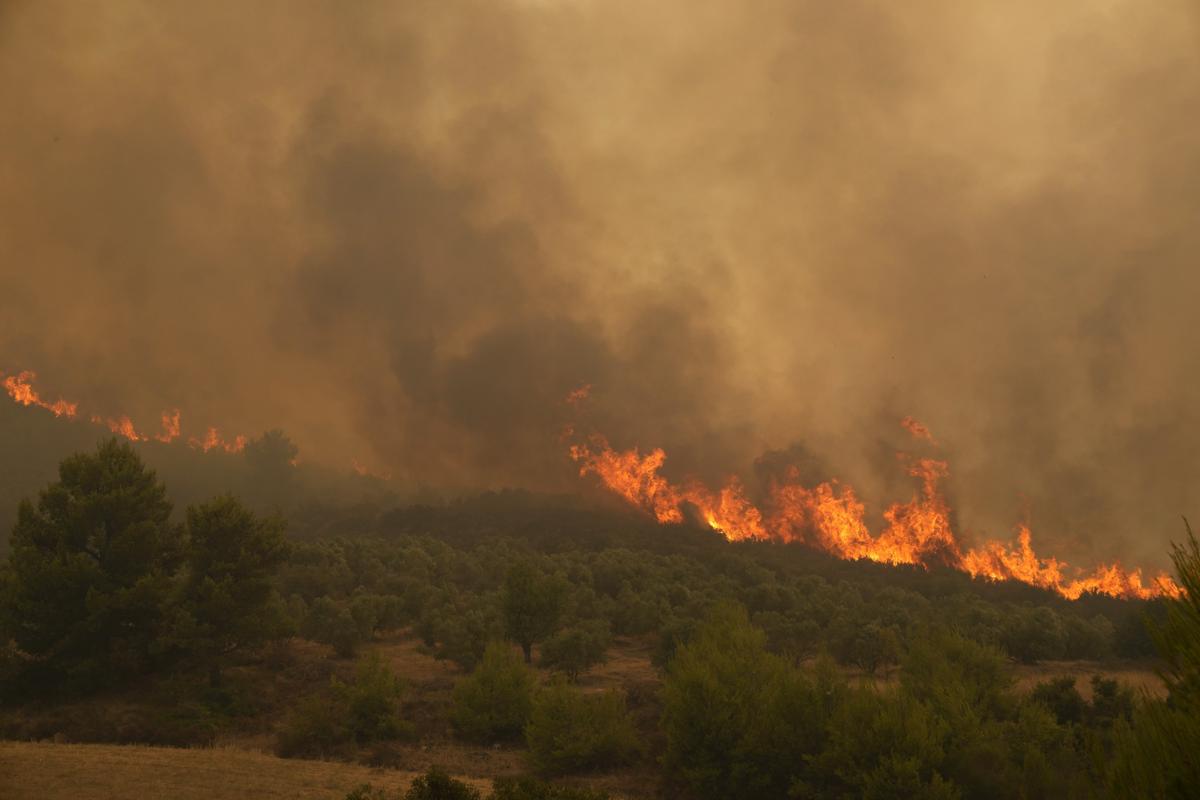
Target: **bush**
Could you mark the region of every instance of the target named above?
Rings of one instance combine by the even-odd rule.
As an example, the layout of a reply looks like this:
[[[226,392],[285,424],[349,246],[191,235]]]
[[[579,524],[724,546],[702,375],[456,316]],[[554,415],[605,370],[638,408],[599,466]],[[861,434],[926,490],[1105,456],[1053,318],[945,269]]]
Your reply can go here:
[[[454,703],[452,721],[457,731],[466,738],[478,740],[513,739],[520,735],[530,715],[535,684],[535,676],[515,651],[506,644],[495,642],[488,646],[479,665],[471,675],[459,681],[454,690]]]
[[[1006,622],[1002,635],[1003,646],[1010,655],[1023,663],[1032,664],[1042,660],[1050,660],[1062,658],[1066,652],[1067,634],[1061,618],[1053,609],[1043,606],[1034,608],[1019,609]]]
[[[388,793],[382,789],[377,789],[368,784],[361,784],[346,794],[344,800],[389,800]]]
[[[409,790],[404,796],[405,800],[480,800],[481,796],[479,792],[466,784],[451,777],[442,769],[436,766],[430,768],[426,774],[415,778]]]
[[[688,644],[680,646],[668,666],[664,684],[662,729],[666,737],[665,764],[670,775],[686,783],[696,797],[717,799],[734,797],[766,800],[785,796],[805,761],[821,749],[827,705],[833,704],[839,687],[812,685],[780,658],[766,651],[766,634],[750,625],[744,608],[724,604],[715,609]]]
[[[403,693],[403,684],[376,653],[359,661],[354,682],[347,685],[335,681],[335,690],[346,705],[346,725],[350,736],[360,743],[397,738],[408,731],[400,716],[400,706]]]
[[[1083,721],[1087,705],[1082,696],[1076,688],[1076,678],[1072,676],[1065,676],[1038,683],[1029,695],[1032,701],[1041,705],[1054,714],[1059,724],[1079,723]]]
[[[305,757],[328,758],[342,754],[350,737],[346,727],[344,711],[325,694],[308,697],[299,703],[277,734],[276,754],[285,758]]]
[[[537,695],[525,734],[531,762],[535,769],[544,774],[559,774],[626,763],[633,758],[640,746],[622,696],[616,690],[597,694],[585,694],[573,687],[559,683],[546,688]]]
[[[524,778],[502,778],[494,780],[492,796],[488,800],[608,800],[609,795],[601,791],[555,785],[526,777]]]
[[[579,674],[592,666],[603,662],[611,639],[608,624],[603,621],[597,620],[581,624],[560,632],[546,641],[541,647],[541,660],[543,665],[562,672],[573,682],[577,680]]]
[[[358,646],[365,638],[359,626],[349,609],[338,604],[329,597],[321,597],[314,601],[308,610],[301,628],[302,635],[311,640],[332,646],[339,657],[350,658],[355,654]]]
[[[361,660],[357,666],[355,679],[349,685],[333,677],[329,692],[312,696],[301,702],[278,734],[276,752],[283,757],[314,757],[325,758],[344,754],[352,743],[365,744],[400,737],[411,730],[400,718],[402,684],[376,653]]]

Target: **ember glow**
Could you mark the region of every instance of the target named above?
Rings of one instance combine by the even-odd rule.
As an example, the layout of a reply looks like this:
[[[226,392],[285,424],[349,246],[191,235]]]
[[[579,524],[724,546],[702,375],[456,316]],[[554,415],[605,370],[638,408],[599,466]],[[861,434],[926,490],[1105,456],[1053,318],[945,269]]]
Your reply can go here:
[[[1072,569],[1054,557],[1042,558],[1034,552],[1030,529],[1022,524],[1015,544],[991,540],[973,548],[965,548],[951,528],[949,507],[938,485],[950,472],[945,461],[900,455],[919,487],[908,501],[894,503],[882,513],[887,525],[877,536],[870,531],[864,519],[865,508],[852,487],[833,480],[810,487],[801,485],[793,468],[783,481],[768,486],[761,506],[751,501],[735,476],[715,491],[694,480],[676,486],[659,473],[667,455],[662,449],[617,451],[601,436],[594,436],[585,444],[574,444],[569,451],[583,475],[594,474],[610,489],[651,514],[661,523],[682,523],[687,506],[693,507],[698,517],[730,540],[766,540],[801,543],[844,559],[866,559],[887,564],[945,565],[988,580],[1015,580],[1054,591],[1073,600],[1089,592],[1124,598],[1178,597],[1182,589],[1163,572],[1147,582],[1140,569],[1126,570],[1119,563],[1103,564],[1088,572]],[[927,428],[909,417],[902,424],[917,438],[931,441]]]

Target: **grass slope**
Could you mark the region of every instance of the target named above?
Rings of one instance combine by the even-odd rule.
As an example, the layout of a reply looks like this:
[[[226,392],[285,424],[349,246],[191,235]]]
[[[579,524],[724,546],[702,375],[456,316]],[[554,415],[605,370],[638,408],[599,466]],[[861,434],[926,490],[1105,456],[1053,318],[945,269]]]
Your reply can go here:
[[[255,752],[224,748],[184,749],[138,746],[0,742],[0,797],[10,800],[115,800],[154,798],[164,800],[241,800],[245,798],[293,798],[307,800],[340,800],[354,787],[365,782],[392,790],[406,790],[416,773],[332,762],[286,760]],[[490,789],[490,781],[469,778],[465,780],[485,793]]]

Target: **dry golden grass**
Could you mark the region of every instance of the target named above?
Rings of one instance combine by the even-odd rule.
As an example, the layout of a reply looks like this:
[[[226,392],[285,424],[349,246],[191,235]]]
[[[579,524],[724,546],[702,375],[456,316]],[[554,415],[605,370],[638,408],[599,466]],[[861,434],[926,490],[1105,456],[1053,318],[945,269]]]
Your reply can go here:
[[[1164,698],[1167,693],[1166,686],[1151,666],[1134,664],[1104,664],[1087,661],[1056,661],[1030,665],[1018,665],[1015,669],[1017,691],[1028,692],[1039,682],[1066,676],[1076,677],[1076,687],[1085,700],[1090,702],[1092,697],[1091,676],[1097,675],[1118,681],[1131,687],[1137,695],[1145,691],[1150,697]]]
[[[280,759],[259,753],[230,749],[178,749],[135,746],[0,742],[0,797],[9,800],[219,800],[287,798],[297,800],[341,800],[347,792],[364,782],[391,790],[406,790],[416,773],[396,770],[380,770],[344,763]],[[490,781],[478,778],[462,778],[486,794],[490,789]]]

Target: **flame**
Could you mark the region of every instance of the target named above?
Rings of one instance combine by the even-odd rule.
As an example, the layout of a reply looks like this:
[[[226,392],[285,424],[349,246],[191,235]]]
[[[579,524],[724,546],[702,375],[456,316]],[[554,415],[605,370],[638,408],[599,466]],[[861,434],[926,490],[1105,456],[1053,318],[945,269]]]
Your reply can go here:
[[[152,436],[140,433],[128,415],[108,417],[92,413],[88,418],[93,424],[106,427],[113,433],[135,442],[157,441],[168,444],[180,438],[182,429],[181,412],[175,408],[161,413],[161,432]],[[15,402],[24,406],[36,406],[50,411],[60,417],[75,418],[78,414],[78,404],[61,399],[51,402],[43,400],[32,385],[36,378],[36,372],[22,371],[16,375],[5,377],[3,383],[6,391]],[[242,452],[248,438],[242,435],[237,435],[227,440],[220,436],[216,428],[208,428],[203,438],[192,437],[188,439],[189,446],[207,452],[216,448],[231,453]]]
[[[22,371],[16,375],[5,377],[3,383],[5,390],[14,401],[24,406],[36,406],[51,411],[55,416],[72,418],[76,416],[78,411],[78,406],[61,398],[53,403],[43,400],[32,386],[32,382],[36,380],[36,373],[29,371]]]
[[[391,472],[376,472],[355,458],[351,460],[351,467],[354,473],[361,477],[369,477],[387,481],[389,481],[393,478]]]
[[[189,446],[207,453],[213,450],[222,450],[228,453],[237,453],[243,450],[247,440],[245,436],[238,435],[227,441],[221,437],[217,428],[209,426],[203,438],[190,437],[188,441]]]
[[[181,427],[181,412],[177,409],[170,411],[164,411],[161,416],[162,432],[154,437],[157,441],[168,444],[180,437]]]
[[[121,417],[107,419],[104,422],[113,433],[120,435],[132,441],[146,441],[147,437],[137,432],[132,422],[128,416],[119,416]],[[93,422],[97,422],[98,418],[93,416]]]
[[[919,481],[919,489],[908,502],[892,504],[883,514],[888,526],[876,537],[864,521],[865,507],[852,488],[832,479],[810,488],[801,484],[794,468],[768,487],[764,510],[753,504],[735,477],[716,492],[693,480],[677,486],[659,474],[667,454],[659,447],[643,455],[636,448],[616,452],[602,436],[595,435],[585,444],[572,444],[568,453],[579,465],[580,476],[594,474],[610,489],[665,524],[683,522],[685,506],[693,506],[699,518],[731,540],[753,539],[803,543],[841,558],[926,566],[941,563],[982,579],[1019,581],[1053,591],[1074,600],[1089,592],[1124,598],[1179,597],[1183,590],[1164,572],[1147,584],[1140,569],[1126,571],[1119,563],[1103,564],[1087,574],[1068,573],[1068,564],[1053,558],[1040,558],[1033,549],[1029,527],[1021,526],[1015,545],[989,540],[977,548],[964,549],[953,531],[949,506],[939,490],[939,482],[950,473],[946,462],[930,458],[906,459],[909,474]],[[908,417],[902,424],[915,436],[932,440],[924,426]]]
[[[919,439],[923,439],[936,444],[936,442],[933,437],[927,426],[910,416],[906,416],[901,421],[902,426],[915,438]]]
[[[577,406],[588,398],[592,388],[592,384],[584,384],[569,392],[564,400],[568,405]]]

